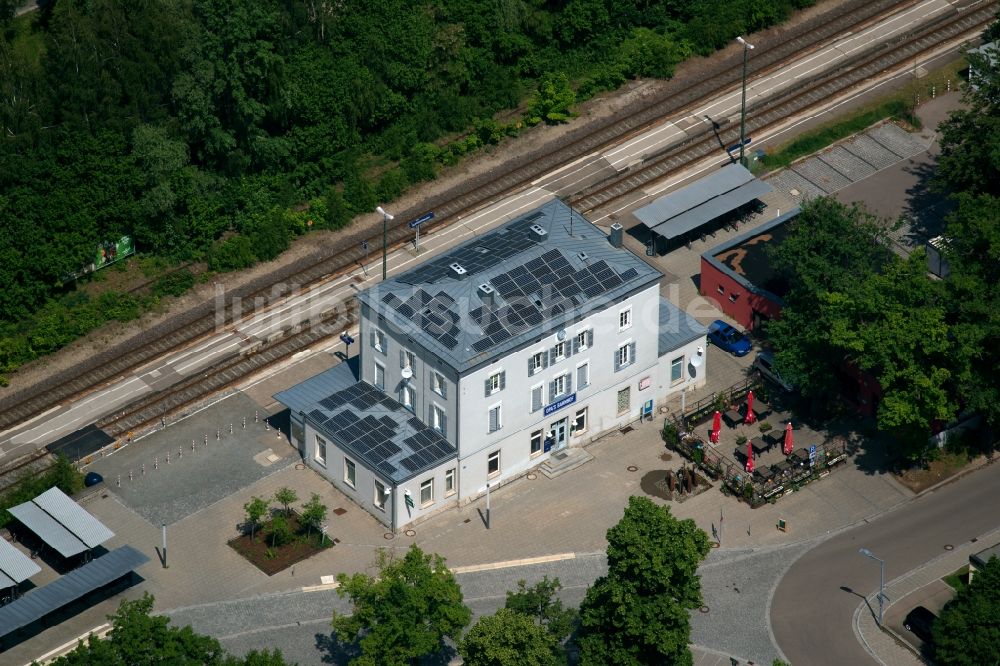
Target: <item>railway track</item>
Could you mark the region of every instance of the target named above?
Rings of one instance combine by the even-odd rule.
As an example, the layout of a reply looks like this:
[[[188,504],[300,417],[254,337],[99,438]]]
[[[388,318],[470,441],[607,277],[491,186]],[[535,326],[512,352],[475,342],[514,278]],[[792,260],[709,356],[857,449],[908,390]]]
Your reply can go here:
[[[390,232],[390,243],[397,247],[411,238],[406,222],[429,208],[437,212],[432,230],[528,185],[534,179],[576,159],[638,133],[666,117],[676,115],[740,81],[742,58],[735,56],[718,62],[706,76],[674,79],[658,94],[650,96],[618,116],[577,128],[556,145],[543,146],[503,165],[502,171],[471,178],[458,187],[422,202],[421,208],[400,211]],[[159,324],[142,335],[81,362],[61,375],[0,398],[0,429],[6,429],[71,400],[123,378],[154,359],[183,348],[216,332],[220,324],[232,324],[235,318],[249,313],[245,310],[238,314],[229,306],[219,314],[211,301]],[[774,29],[758,42],[767,47],[752,61],[751,74],[761,74],[814,50],[833,37],[856,31],[882,17],[915,4],[917,0],[851,0],[790,30]],[[306,285],[351,271],[364,256],[361,241],[378,242],[370,228],[344,232],[337,239],[337,247],[323,248],[295,266],[287,267],[227,294],[233,301],[268,305],[287,294],[283,290],[275,294],[276,285]]]
[[[888,42],[875,52],[862,54],[845,61],[836,69],[819,76],[806,84],[787,91],[748,108],[747,135],[770,129],[788,118],[802,113],[852,89],[862,82],[910,61],[916,56],[942,43],[983,27],[995,20],[995,2],[988,2],[967,13],[943,15],[940,20],[900,39]],[[569,198],[569,205],[584,213],[603,208],[618,200],[633,199],[636,192],[669,175],[738,141],[739,126],[723,128],[718,137],[708,124],[702,130],[681,144],[647,159],[635,168],[597,184]]]

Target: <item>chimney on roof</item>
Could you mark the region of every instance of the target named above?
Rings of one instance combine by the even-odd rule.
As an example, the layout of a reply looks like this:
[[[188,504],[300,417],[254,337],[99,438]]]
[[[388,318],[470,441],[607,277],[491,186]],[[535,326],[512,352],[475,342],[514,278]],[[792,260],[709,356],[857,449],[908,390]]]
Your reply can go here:
[[[485,305],[491,306],[495,306],[495,290],[489,283],[483,283],[478,286],[477,294]]]
[[[577,253],[577,257],[583,262],[585,262],[589,259],[589,255],[585,252],[582,251]]]
[[[532,224],[529,229],[529,235],[530,239],[536,242],[540,243],[545,241],[547,237],[548,233],[546,230],[537,224]]]
[[[463,279],[467,272],[463,266],[457,262],[454,262],[449,265],[449,267],[452,272],[452,277],[455,277],[457,279]]]
[[[613,223],[610,228],[609,242],[614,247],[619,248],[623,247],[623,227],[620,223]]]

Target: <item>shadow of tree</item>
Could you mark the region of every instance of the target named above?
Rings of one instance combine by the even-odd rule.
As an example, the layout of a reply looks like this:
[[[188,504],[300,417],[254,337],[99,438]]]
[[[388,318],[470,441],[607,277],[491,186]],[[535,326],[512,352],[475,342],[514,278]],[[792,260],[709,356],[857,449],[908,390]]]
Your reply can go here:
[[[348,644],[344,644],[339,641],[332,631],[328,633],[321,633],[317,632],[314,636],[316,650],[321,653],[321,662],[327,664],[346,665],[353,659],[361,655],[356,643]]]

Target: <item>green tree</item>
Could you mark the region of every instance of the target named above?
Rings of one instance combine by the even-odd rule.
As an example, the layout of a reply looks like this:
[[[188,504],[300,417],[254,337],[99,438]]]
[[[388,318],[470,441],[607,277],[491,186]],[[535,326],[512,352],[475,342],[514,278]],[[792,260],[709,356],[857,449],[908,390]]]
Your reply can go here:
[[[556,666],[559,662],[556,656],[558,645],[555,638],[544,628],[538,625],[528,616],[507,608],[501,608],[493,615],[482,616],[460,642],[459,650],[466,666]]]
[[[298,501],[298,495],[294,490],[286,486],[280,488],[275,492],[274,499],[277,502],[282,505],[284,512],[287,517],[291,517],[290,505],[297,501]]]
[[[293,535],[287,519],[282,515],[277,515],[271,520],[268,531],[271,541],[271,547],[280,547],[290,542]]]
[[[254,496],[244,506],[246,521],[251,530],[251,540],[253,540],[255,529],[259,526],[261,519],[269,512],[269,503],[264,499]]]
[[[457,642],[462,630],[471,620],[471,612],[462,602],[462,591],[440,555],[426,554],[413,544],[402,559],[394,559],[388,551],[380,548],[377,562],[379,573],[374,577],[359,573],[351,576],[338,574],[338,596],[350,598],[353,608],[351,614],[343,615],[334,614],[332,624],[340,642],[359,644],[361,655],[350,663],[360,666],[402,666],[441,650],[446,638]]]
[[[689,665],[694,661],[689,648],[690,628],[689,611],[701,605],[700,580],[696,569],[710,550],[708,537],[691,519],[679,520],[671,516],[669,508],[656,505],[647,498],[632,496],[622,519],[608,531],[608,574],[597,580],[588,591],[580,609],[581,627],[579,637],[582,665],[666,664]]]
[[[557,124],[568,120],[574,115],[570,109],[575,102],[575,94],[570,85],[566,73],[546,73],[539,82],[537,93],[531,103],[528,115],[528,124],[536,124],[543,121],[549,124]]]
[[[545,575],[542,580],[529,588],[524,580],[519,580],[517,592],[507,592],[505,608],[529,617],[541,626],[547,629],[555,639],[561,641],[570,635],[576,622],[577,612],[573,609],[564,608],[561,600],[556,597],[561,585],[558,578],[550,579]]]
[[[326,208],[324,217],[324,221],[327,228],[334,229],[339,229],[348,225],[351,221],[351,214],[342,193],[335,187],[331,187],[327,189],[326,200]]]
[[[936,662],[953,666],[977,666],[1000,663],[1000,624],[997,620],[1000,615],[1000,559],[993,555],[984,568],[976,572],[968,586],[960,590],[953,599],[946,604],[932,628],[934,640],[933,654]]]
[[[307,526],[307,529],[310,534],[314,530],[319,530],[324,521],[326,520],[328,511],[327,506],[321,502],[320,496],[316,493],[312,493],[309,501],[302,506],[301,522]]]

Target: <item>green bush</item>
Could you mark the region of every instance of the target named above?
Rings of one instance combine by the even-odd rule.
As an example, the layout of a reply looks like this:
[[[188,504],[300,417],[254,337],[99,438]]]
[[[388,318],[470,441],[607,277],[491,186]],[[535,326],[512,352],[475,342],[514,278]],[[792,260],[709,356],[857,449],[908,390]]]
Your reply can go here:
[[[256,263],[257,257],[254,252],[250,238],[242,235],[234,235],[216,244],[210,252],[208,262],[209,268],[214,271],[225,272],[243,269],[251,266]]]
[[[195,284],[196,278],[188,269],[180,269],[165,275],[156,280],[152,288],[152,293],[157,296],[179,296],[185,293]]]
[[[284,516],[278,515],[273,518],[270,524],[268,533],[270,538],[272,547],[279,547],[290,542],[293,536],[291,528],[287,520]]]

